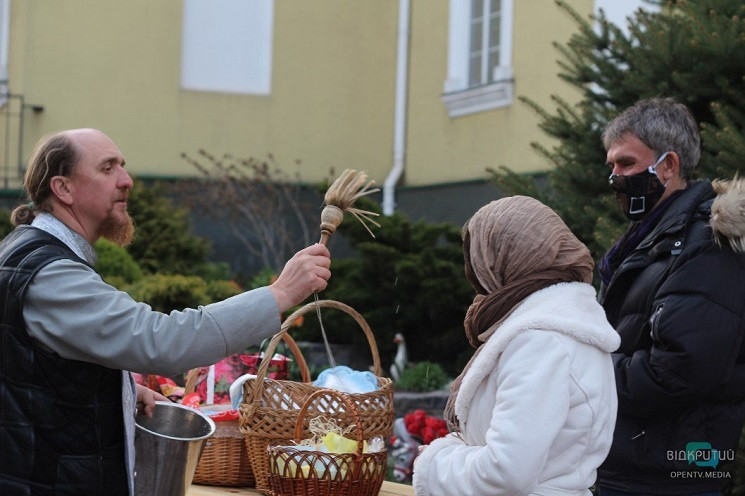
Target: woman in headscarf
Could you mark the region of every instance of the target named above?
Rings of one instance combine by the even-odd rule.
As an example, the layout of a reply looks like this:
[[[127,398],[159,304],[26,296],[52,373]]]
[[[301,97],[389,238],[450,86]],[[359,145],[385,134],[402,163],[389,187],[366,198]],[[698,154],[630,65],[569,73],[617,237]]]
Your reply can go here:
[[[415,462],[413,481],[416,495],[589,495],[598,468],[610,449],[616,414],[617,400],[610,352],[619,347],[619,337],[607,321],[591,285],[593,262],[588,249],[574,235],[554,211],[531,197],[517,196],[497,200],[481,208],[463,227],[465,273],[477,294],[465,317],[465,332],[476,353],[453,384],[445,415],[452,433],[427,445]]]

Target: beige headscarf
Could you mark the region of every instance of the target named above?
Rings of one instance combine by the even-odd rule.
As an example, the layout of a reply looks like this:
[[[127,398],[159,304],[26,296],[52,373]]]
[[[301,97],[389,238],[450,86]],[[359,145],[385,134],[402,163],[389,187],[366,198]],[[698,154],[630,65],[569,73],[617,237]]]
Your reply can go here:
[[[587,247],[578,240],[555,212],[537,200],[524,196],[513,196],[494,201],[483,207],[466,223],[463,229],[464,255],[466,276],[478,293],[467,312],[464,324],[469,341],[477,350],[526,297],[539,290],[561,282],[592,282],[593,260]],[[453,384],[445,413],[451,430],[458,430],[453,408],[461,381],[472,362],[473,357]]]

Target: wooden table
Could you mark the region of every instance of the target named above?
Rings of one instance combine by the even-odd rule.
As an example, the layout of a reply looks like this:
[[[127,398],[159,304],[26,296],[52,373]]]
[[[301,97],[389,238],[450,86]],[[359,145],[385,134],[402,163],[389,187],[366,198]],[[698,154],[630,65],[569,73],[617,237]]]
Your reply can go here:
[[[258,495],[263,496],[263,494],[251,488],[235,488],[201,485],[193,484],[187,493],[187,496],[226,496],[233,495],[256,496]],[[413,486],[402,484],[392,482],[384,481],[380,492],[378,496],[414,496]]]

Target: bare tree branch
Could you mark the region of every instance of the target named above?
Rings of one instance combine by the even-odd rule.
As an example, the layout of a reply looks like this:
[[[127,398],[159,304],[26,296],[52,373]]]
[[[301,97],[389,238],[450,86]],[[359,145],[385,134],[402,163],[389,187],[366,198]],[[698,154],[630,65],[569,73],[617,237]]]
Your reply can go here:
[[[191,208],[199,209],[219,222],[223,222],[228,230],[247,252],[258,259],[264,267],[280,270],[284,264],[296,251],[312,243],[309,225],[318,214],[313,206],[302,200],[304,187],[279,168],[270,154],[266,161],[253,158],[239,159],[227,154],[219,158],[203,150],[199,150],[197,159],[183,153],[181,157],[194,167],[202,177],[194,182],[187,182],[182,186],[188,190],[184,196]]]

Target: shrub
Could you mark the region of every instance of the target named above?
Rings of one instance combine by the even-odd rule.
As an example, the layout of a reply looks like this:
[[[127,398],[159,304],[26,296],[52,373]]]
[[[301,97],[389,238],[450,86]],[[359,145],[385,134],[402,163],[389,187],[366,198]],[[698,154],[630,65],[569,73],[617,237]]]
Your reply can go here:
[[[185,308],[192,308],[210,303],[210,299],[207,293],[207,283],[201,278],[194,276],[170,275],[156,274],[145,277],[123,289],[134,299],[147,303],[155,310],[167,313],[173,310],[181,310]]]
[[[0,239],[4,238],[8,234],[15,228],[10,221],[10,217],[11,211],[4,209],[0,209]]]
[[[198,264],[189,275],[195,275],[200,277],[207,281],[225,280],[226,281],[231,279],[232,275],[229,264],[225,262],[203,262],[205,263]]]
[[[101,239],[95,243],[94,248],[98,255],[98,259],[95,265],[96,270],[106,282],[116,287],[121,287],[125,284],[132,283],[143,278],[143,272],[132,256],[125,249],[110,241]]]
[[[323,299],[342,301],[361,313],[373,331],[384,371],[388,369],[397,350],[393,338],[398,332],[405,336],[408,354],[412,362],[428,360],[438,363],[450,374],[459,373],[458,367],[467,361],[472,352],[463,330],[463,319],[475,293],[465,277],[460,228],[446,223],[414,222],[401,213],[377,218],[382,227],[374,229],[374,240],[360,223],[352,219],[342,224],[340,230],[357,254],[354,258],[334,259],[332,263],[332,277],[326,290],[319,296]],[[324,327],[331,342],[339,344],[351,343],[362,356],[369,356],[369,346],[363,334],[349,323],[349,317],[340,312],[323,312]],[[322,341],[317,318],[307,318],[305,324],[293,337],[298,340]],[[379,211],[379,206],[361,197],[355,206],[366,210]]]
[[[192,275],[205,261],[210,245],[207,240],[191,234],[190,221],[187,209],[177,207],[165,196],[163,186],[158,183],[145,185],[138,181],[130,194],[128,201],[128,208],[136,227],[135,241],[127,248],[129,252],[146,273],[178,274]]]
[[[212,280],[208,282],[205,290],[210,302],[215,302],[223,300],[241,293],[243,290],[238,284],[231,280]]]
[[[271,268],[265,267],[257,273],[252,276],[248,282],[248,288],[253,289],[270,285],[274,281],[278,275],[278,272]]]
[[[436,363],[427,361],[419,362],[404,370],[400,378],[395,384],[396,389],[409,391],[424,392],[436,391],[441,389],[451,380],[440,365]]]

